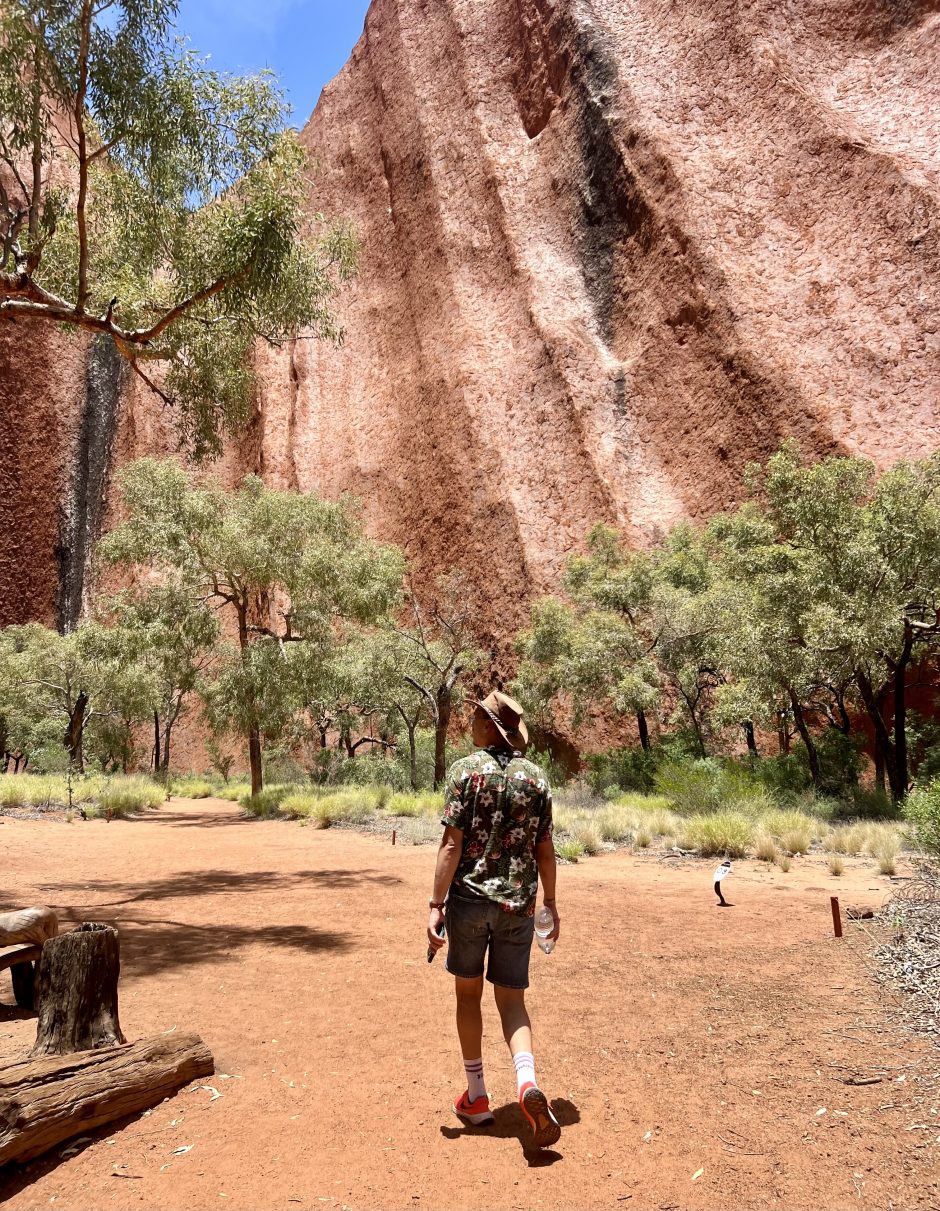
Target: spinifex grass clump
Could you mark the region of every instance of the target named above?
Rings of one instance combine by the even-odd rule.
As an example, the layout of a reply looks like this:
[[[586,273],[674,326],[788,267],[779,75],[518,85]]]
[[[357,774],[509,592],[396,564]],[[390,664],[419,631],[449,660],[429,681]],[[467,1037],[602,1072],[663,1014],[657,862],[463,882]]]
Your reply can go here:
[[[686,823],[684,831],[680,836],[679,843],[682,848],[694,849],[704,856],[724,856],[743,859],[753,839],[754,828],[751,820],[740,812],[728,811],[716,811],[712,813],[693,815]]]
[[[762,816],[761,821],[764,830],[779,843],[784,850],[792,854],[804,854],[808,852],[814,838],[820,831],[820,821],[802,812],[792,809],[770,811]]]
[[[758,860],[773,863],[778,855],[778,849],[776,841],[773,836],[766,832],[758,835],[754,843],[755,852],[755,856]]]
[[[189,777],[173,781],[172,792],[177,797],[192,799],[201,799],[210,797],[217,794],[215,788],[206,780],[193,777]]]
[[[295,791],[285,796],[280,804],[280,814],[292,819],[307,820],[318,828],[325,829],[339,823],[360,823],[375,812],[375,795],[369,795],[366,788],[357,787],[324,793],[313,791]]]
[[[278,816],[281,802],[289,794],[298,788],[287,785],[272,785],[253,795],[249,794],[244,795],[240,801],[246,813],[257,818],[268,819]]]
[[[99,792],[97,803],[90,814],[114,818],[120,818],[147,810],[159,808],[164,801],[165,795],[162,787],[144,777],[116,777],[104,783]]]
[[[417,792],[413,793],[399,793],[391,796],[386,809],[390,815],[413,818],[420,817],[430,818],[441,814],[443,803],[443,796],[436,792]]]
[[[555,848],[558,856],[569,862],[577,863],[580,857],[584,856],[585,851],[581,842],[572,838],[566,838],[555,842]]]

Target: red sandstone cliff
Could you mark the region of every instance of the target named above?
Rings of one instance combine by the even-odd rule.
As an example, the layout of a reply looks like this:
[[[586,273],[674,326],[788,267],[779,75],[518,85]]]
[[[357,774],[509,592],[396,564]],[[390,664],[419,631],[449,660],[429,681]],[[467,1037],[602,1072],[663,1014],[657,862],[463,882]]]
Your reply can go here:
[[[374,0],[362,38],[303,131],[313,157],[311,207],[350,216],[364,241],[361,274],[340,305],[348,336],[340,350],[301,340],[288,350],[260,353],[261,411],[238,456],[274,483],[359,495],[373,533],[405,544],[423,577],[457,563],[485,581],[494,633],[514,630],[532,593],[550,587],[566,556],[598,517],[618,522],[643,543],[681,515],[700,516],[734,501],[745,461],[764,456],[793,434],[808,453],[858,452],[886,464],[940,445],[940,0],[698,0]],[[48,536],[23,534],[37,508],[32,497],[55,490],[37,427],[43,409],[69,411],[77,371],[46,351],[28,369],[33,394],[17,407],[11,385],[23,380],[12,353],[0,365],[7,417],[27,430],[14,452],[21,486],[12,506],[19,556],[2,564],[5,592],[18,565],[51,569]],[[136,386],[122,413],[115,449],[122,459],[166,444],[166,422]]]

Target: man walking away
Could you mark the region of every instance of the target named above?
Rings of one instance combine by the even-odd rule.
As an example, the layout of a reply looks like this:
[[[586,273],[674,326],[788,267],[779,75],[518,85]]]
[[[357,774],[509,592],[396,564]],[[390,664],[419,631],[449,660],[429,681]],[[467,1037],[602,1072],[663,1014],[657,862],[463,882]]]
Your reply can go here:
[[[472,737],[479,750],[454,764],[448,774],[442,823],[445,829],[438,854],[427,933],[434,952],[445,944],[438,931],[446,919],[448,947],[446,966],[455,979],[457,1028],[469,1087],[453,1105],[457,1116],[473,1125],[493,1122],[483,1073],[481,1008],[485,960],[504,1034],[515,1064],[520,1105],[531,1127],[535,1147],[547,1147],[559,1140],[560,1127],[535,1077],[531,1025],[525,1003],[538,883],[541,879],[544,901],[554,917],[553,940],[559,937],[560,923],[555,900],[556,865],[552,833],[552,803],[549,785],[539,766],[523,758],[529,740],[520,704],[497,690],[475,705]]]

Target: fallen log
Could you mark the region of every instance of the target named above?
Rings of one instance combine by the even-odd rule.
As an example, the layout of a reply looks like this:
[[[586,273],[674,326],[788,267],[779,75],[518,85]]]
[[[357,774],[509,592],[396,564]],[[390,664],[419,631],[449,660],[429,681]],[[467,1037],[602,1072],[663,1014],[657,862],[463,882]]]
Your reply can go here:
[[[125,1042],[118,1017],[119,941],[117,930],[101,923],[83,923],[75,930],[50,939],[43,945],[36,977],[36,990],[39,1012],[36,1041],[31,1052],[33,1056],[66,1054],[111,1047]]]
[[[214,1058],[198,1035],[189,1034],[149,1037],[133,1044],[68,1055],[25,1060],[0,1069],[0,1164],[28,1161],[73,1136],[152,1107],[190,1081],[213,1074]]]

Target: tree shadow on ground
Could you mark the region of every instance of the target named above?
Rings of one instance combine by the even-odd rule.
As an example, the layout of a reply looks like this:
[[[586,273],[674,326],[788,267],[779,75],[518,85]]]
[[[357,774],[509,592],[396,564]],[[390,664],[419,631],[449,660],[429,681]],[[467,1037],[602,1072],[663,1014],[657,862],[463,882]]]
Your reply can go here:
[[[132,978],[150,975],[161,971],[235,959],[244,947],[261,946],[269,955],[273,973],[276,951],[294,951],[298,956],[348,950],[352,943],[345,934],[304,925],[262,925],[258,926],[218,925],[195,925],[186,921],[131,919],[108,921],[118,929],[121,949],[122,974]]]
[[[152,812],[126,818],[128,823],[141,822],[164,825],[170,827],[216,828],[256,824],[259,820],[236,809],[238,805],[223,801],[229,810],[219,810],[217,805],[215,810],[195,811],[180,811],[172,805],[165,805]]]
[[[21,1020],[36,1018],[38,1016],[35,1010],[23,1008],[15,1004],[0,1004],[0,1023]]]
[[[563,1154],[553,1149],[533,1149],[530,1144],[532,1129],[518,1104],[513,1102],[493,1110],[495,1123],[482,1126],[465,1125],[460,1127],[441,1126],[440,1132],[447,1140],[456,1140],[465,1137],[490,1137],[502,1139],[518,1138],[528,1167],[547,1167],[563,1159]],[[562,1129],[580,1122],[580,1112],[571,1100],[560,1098],[551,1100],[551,1106]]]
[[[234,894],[297,891],[307,887],[324,887],[332,890],[352,888],[364,883],[391,886],[401,883],[401,878],[372,869],[360,870],[333,869],[308,871],[249,871],[203,870],[180,872],[166,878],[142,882],[99,881],[95,882],[49,883],[40,885],[42,891],[65,897],[72,893],[103,892],[110,897],[96,903],[72,898],[69,903],[52,905],[61,916],[77,918],[85,908],[92,910],[129,904]]]

